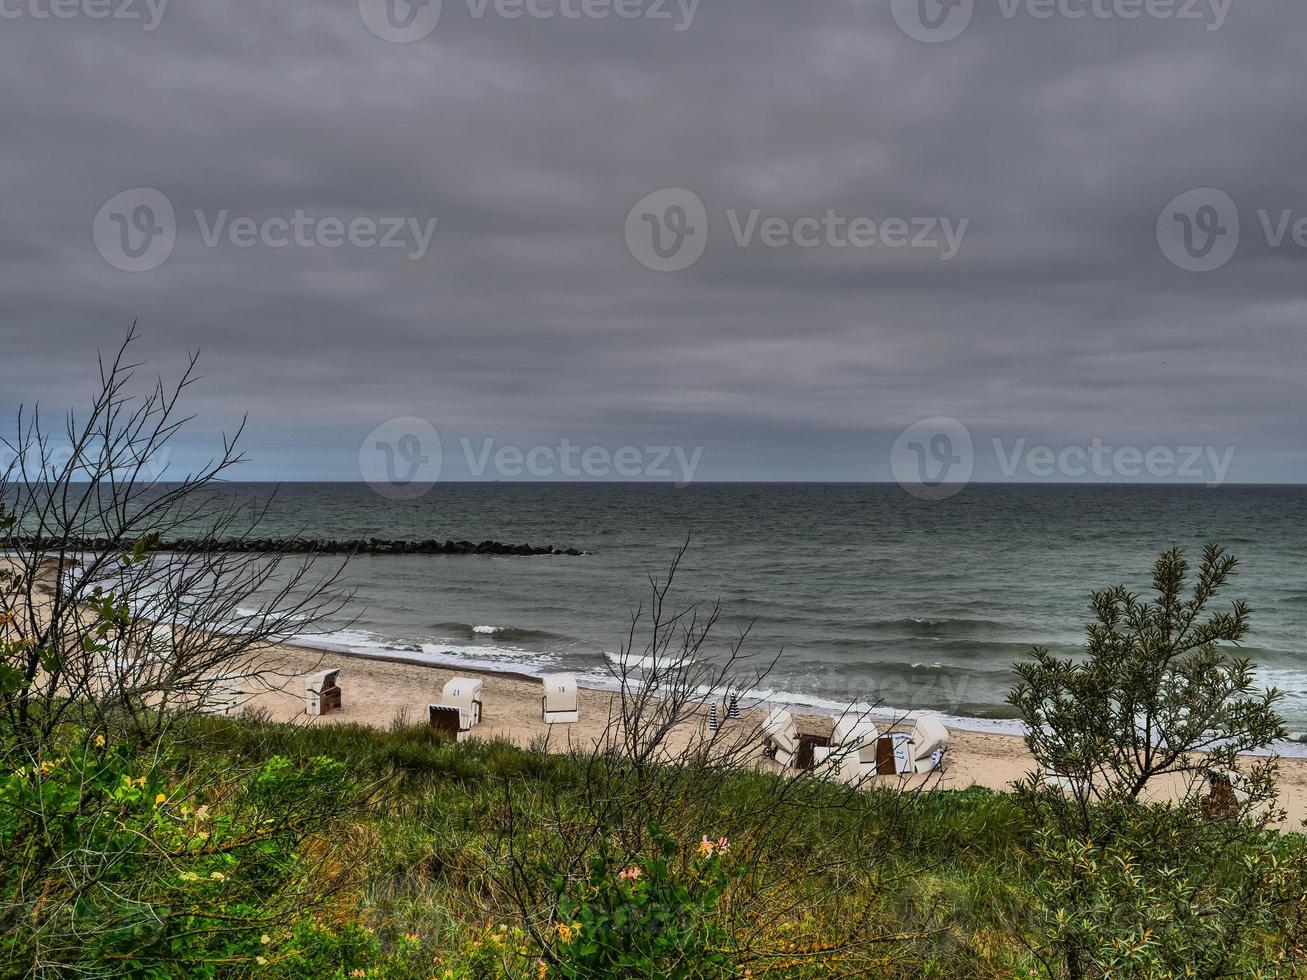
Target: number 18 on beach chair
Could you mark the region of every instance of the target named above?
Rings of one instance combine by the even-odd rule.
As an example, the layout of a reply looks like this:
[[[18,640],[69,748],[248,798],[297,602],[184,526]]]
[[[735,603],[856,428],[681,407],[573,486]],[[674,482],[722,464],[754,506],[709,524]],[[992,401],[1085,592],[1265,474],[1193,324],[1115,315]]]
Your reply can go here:
[[[579,722],[579,706],[576,682],[574,676],[562,674],[543,675],[542,717],[546,724],[561,724]]]

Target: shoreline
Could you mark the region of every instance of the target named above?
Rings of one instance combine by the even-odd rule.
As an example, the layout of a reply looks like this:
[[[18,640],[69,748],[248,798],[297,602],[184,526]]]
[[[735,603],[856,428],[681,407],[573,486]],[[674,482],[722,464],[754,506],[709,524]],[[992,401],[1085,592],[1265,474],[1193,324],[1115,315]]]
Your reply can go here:
[[[491,660],[480,660],[453,653],[429,653],[418,650],[370,650],[344,643],[316,642],[316,637],[292,638],[282,641],[284,646],[329,656],[337,656],[366,661],[388,662],[483,676],[501,676],[538,683],[543,673],[567,673],[575,677],[580,689],[615,694],[617,686],[615,677],[558,666],[536,673],[503,665]],[[912,722],[923,712],[938,715],[952,732],[1002,736],[1020,741],[1024,734],[1024,724],[1016,718],[987,718],[959,715],[933,708],[904,708],[856,703],[847,704],[794,692],[763,689],[741,692],[748,699],[766,700],[770,704],[788,708],[793,714],[822,718],[837,718],[853,710],[871,720],[881,724]],[[1269,750],[1245,754],[1254,757],[1265,757],[1275,753],[1283,759],[1307,761],[1307,742],[1284,740],[1277,743]]]
[[[471,733],[476,739],[502,738],[522,747],[543,746],[548,751],[592,747],[605,730],[617,688],[599,688],[577,673],[581,720],[573,724],[546,726],[540,716],[540,676],[518,671],[488,669],[455,663],[439,664],[400,652],[384,655],[324,648],[301,641],[273,646],[265,658],[272,675],[257,693],[247,694],[246,705],[276,721],[308,725],[353,723],[384,730],[399,722],[424,724],[426,705],[440,701],[443,685],[454,676],[467,676],[483,681],[483,720]],[[944,771],[926,776],[907,777],[910,783],[953,791],[976,785],[1003,792],[1035,767],[1019,733],[961,727],[942,715],[951,736]],[[1281,756],[1279,776],[1280,804],[1289,814],[1281,829],[1301,831],[1307,816],[1307,758]],[[341,667],[342,709],[323,716],[307,716],[304,710],[304,677],[318,669]],[[805,705],[789,705],[780,698],[758,699],[746,695],[742,705],[746,717],[756,725],[763,705],[787,705],[801,728],[828,728],[838,713],[816,711]],[[910,718],[869,714],[883,733],[910,727]],[[1179,794],[1178,780],[1158,789],[1162,796]],[[891,786],[904,777],[883,776],[873,782]]]

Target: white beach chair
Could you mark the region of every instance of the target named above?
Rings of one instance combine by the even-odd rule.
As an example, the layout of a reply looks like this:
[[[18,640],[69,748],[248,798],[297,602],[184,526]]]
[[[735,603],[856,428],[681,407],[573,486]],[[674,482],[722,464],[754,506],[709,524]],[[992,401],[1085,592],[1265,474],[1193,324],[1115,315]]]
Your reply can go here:
[[[455,677],[444,685],[441,704],[454,707],[466,712],[469,728],[479,724],[482,718],[482,688],[483,684],[481,680],[464,677]]]
[[[337,682],[342,668],[333,668],[320,671],[306,678],[306,714],[315,716],[323,715],[342,707],[342,692]]]
[[[876,749],[879,733],[876,725],[868,721],[850,717],[840,718],[834,728],[831,747],[822,753],[823,758],[838,753],[838,777],[841,781],[852,784],[860,782],[864,779],[875,776],[877,772],[877,754]]]
[[[942,767],[942,760],[949,742],[949,733],[938,717],[932,714],[923,714],[918,717],[907,744],[907,765],[906,772],[919,773],[931,772]]]
[[[787,769],[793,766],[799,747],[799,740],[797,728],[790,712],[784,708],[773,708],[762,725],[764,757],[772,759],[782,767]]]
[[[562,674],[549,674],[542,677],[543,692],[542,701],[542,717],[546,724],[561,724],[579,722],[579,704],[576,680],[572,675]]]
[[[439,733],[446,735],[458,742],[464,741],[470,735],[471,723],[470,717],[466,711],[456,706],[443,704],[428,704],[428,717],[430,726]]]

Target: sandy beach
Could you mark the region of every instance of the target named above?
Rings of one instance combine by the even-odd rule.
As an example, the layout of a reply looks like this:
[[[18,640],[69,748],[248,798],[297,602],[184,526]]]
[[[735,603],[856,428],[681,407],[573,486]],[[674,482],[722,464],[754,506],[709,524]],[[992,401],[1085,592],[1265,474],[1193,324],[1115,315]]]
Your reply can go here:
[[[483,680],[483,720],[473,731],[474,738],[501,738],[525,747],[547,737],[550,751],[565,751],[569,746],[589,750],[604,731],[615,694],[611,690],[580,689],[580,722],[549,727],[540,719],[540,681],[519,675],[434,666],[372,656],[321,651],[295,646],[278,646],[268,655],[279,676],[268,678],[268,689],[249,695],[248,708],[266,711],[270,718],[312,726],[351,723],[386,729],[398,719],[421,724],[428,704],[438,702],[444,682],[459,675]],[[955,790],[977,785],[1001,791],[1033,769],[1033,760],[1020,737],[1007,734],[952,730],[944,771],[928,778],[934,789]],[[1281,805],[1288,811],[1285,829],[1300,829],[1307,818],[1307,759],[1284,758],[1280,770]],[[304,675],[329,667],[341,667],[342,709],[320,717],[309,717],[304,710]],[[793,711],[801,728],[830,732],[831,718]],[[760,716],[748,713],[738,724],[750,732]],[[896,785],[901,777],[884,776],[877,780]],[[926,782],[925,777],[914,777],[914,782]],[[758,756],[759,765],[770,765]]]

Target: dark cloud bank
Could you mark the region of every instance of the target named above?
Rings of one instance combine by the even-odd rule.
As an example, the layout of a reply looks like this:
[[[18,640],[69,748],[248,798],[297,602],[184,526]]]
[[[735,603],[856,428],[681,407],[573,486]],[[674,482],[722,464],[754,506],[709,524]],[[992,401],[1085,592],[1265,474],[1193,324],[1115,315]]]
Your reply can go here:
[[[891,479],[890,447],[907,425],[936,415],[961,420],[974,440],[976,476],[1003,479],[1004,460],[1030,446],[1235,449],[1225,480],[1307,482],[1302,420],[1307,402],[1307,225],[1307,132],[1302,113],[1307,14],[1299,0],[1176,3],[978,0],[960,37],[935,44],[910,37],[899,0],[626,2],[627,17],[575,15],[582,1],[538,0],[534,8],[445,0],[437,26],[421,40],[391,44],[369,28],[358,3],[265,3],[204,0],[78,2],[0,0],[0,331],[0,407],[78,402],[95,354],[140,319],[143,354],[165,372],[202,346],[201,437],[251,414],[249,479],[358,478],[358,445],[375,426],[403,415],[430,419],[442,437],[445,477],[463,477],[485,447],[703,447],[695,479]],[[632,205],[661,187],[693,190],[708,218],[702,257],[680,272],[652,272],[629,249],[624,232]],[[154,188],[176,209],[176,242],[150,271],[123,272],[97,248],[96,217],[115,194]],[[1217,269],[1189,272],[1159,240],[1159,223],[1181,234],[1186,218],[1163,209],[1192,188],[1218,188],[1236,205],[1238,246]],[[1229,216],[1218,200],[1189,214],[1191,235],[1212,235]],[[871,219],[875,244],[848,243],[855,218]],[[134,234],[130,207],[108,231]],[[1024,459],[1010,478],[1045,478]]]

